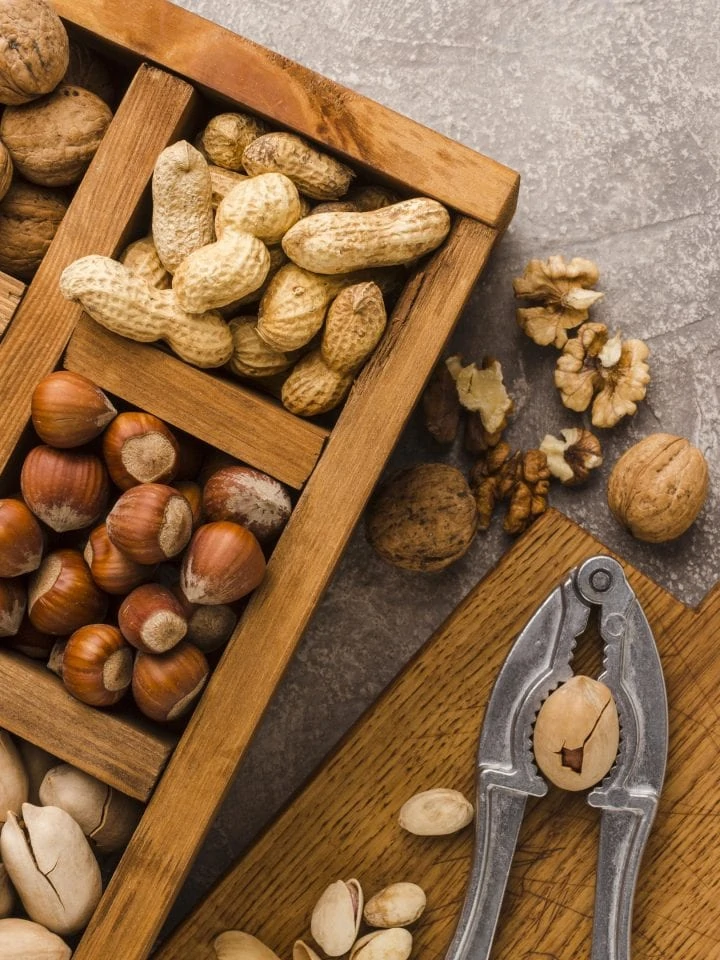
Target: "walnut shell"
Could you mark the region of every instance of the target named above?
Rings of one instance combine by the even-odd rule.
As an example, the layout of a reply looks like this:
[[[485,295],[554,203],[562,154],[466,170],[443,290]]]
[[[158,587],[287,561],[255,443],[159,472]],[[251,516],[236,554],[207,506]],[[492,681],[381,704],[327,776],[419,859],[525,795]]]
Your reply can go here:
[[[67,34],[58,16],[44,0],[0,0],[0,103],[12,105],[24,104],[53,90],[61,80],[67,68],[69,55]]]
[[[682,535],[693,523],[706,500],[708,489],[708,468],[703,454],[686,439],[668,434],[658,433],[649,436],[633,446],[622,455],[613,468],[608,483],[608,502],[613,515],[638,539],[655,543],[672,540]]]
[[[4,144],[0,141],[0,201],[7,193],[11,184],[14,170],[12,160],[8,151]]]
[[[0,204],[0,269],[24,280],[30,280],[41,262],[68,208],[69,200],[63,191],[40,187],[16,180]]]
[[[49,96],[27,105],[7,108],[0,123],[0,136],[7,146],[17,170],[29,181],[46,186],[67,186],[80,180],[96,152],[112,118],[111,110],[98,96],[82,88],[63,84]]]
[[[443,569],[466,553],[477,528],[477,511],[472,493],[462,473],[454,467],[439,463],[425,463],[402,471],[381,488],[370,507],[367,520],[367,533],[370,543],[385,560],[402,568],[415,571],[434,571]]]
[[[116,101],[116,94],[115,85],[108,65],[96,52],[74,39],[70,39],[69,64],[63,80],[64,84],[80,87],[93,93],[105,102],[111,109]]]

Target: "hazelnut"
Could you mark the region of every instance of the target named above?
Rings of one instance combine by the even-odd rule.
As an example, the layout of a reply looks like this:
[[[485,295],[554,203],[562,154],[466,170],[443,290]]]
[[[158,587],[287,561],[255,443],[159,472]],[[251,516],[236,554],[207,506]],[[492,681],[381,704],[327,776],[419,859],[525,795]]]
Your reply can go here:
[[[203,515],[203,491],[199,484],[193,481],[187,480],[174,480],[173,487],[188,500],[191,507],[193,520],[193,531],[199,526]]]
[[[67,690],[76,698],[93,706],[110,706],[119,701],[131,684],[133,664],[133,651],[117,628],[107,624],[93,623],[82,627],[74,632],[67,642],[62,659],[62,680]]]
[[[132,679],[133,696],[140,710],[151,719],[161,722],[174,720],[187,713],[204,688],[209,672],[208,664],[203,654],[188,642],[182,642],[166,653],[158,655],[137,653]]]
[[[149,413],[137,412],[119,413],[103,435],[103,453],[108,470],[113,481],[122,491],[141,483],[164,483],[170,481],[175,475],[178,463],[179,447],[176,439],[163,421]]]
[[[214,604],[231,603],[245,596],[257,587],[264,577],[265,561],[262,550],[255,536],[243,526],[227,521],[219,521],[203,525],[194,534],[183,561],[180,584],[183,592],[190,602],[202,604]]]
[[[227,520],[244,526],[252,532],[261,543],[267,543],[278,537],[288,520],[292,509],[290,495],[281,483],[264,473],[246,466],[228,466],[215,471],[206,482],[203,493],[203,506],[206,517],[211,521]]]
[[[33,659],[47,661],[50,653],[57,640],[57,636],[47,634],[39,630],[30,622],[29,618],[25,616],[21,623],[17,632],[5,642],[5,646]]]
[[[608,503],[615,518],[640,540],[656,543],[672,540],[682,535],[696,519],[706,499],[708,490],[708,468],[703,454],[685,438],[659,433],[645,438],[625,452],[613,467],[608,484]]]
[[[27,593],[24,582],[19,579],[0,579],[0,637],[13,637],[18,633],[24,616],[27,604]]]
[[[193,520],[191,506],[183,496],[171,487],[161,484],[149,483],[132,487],[121,495],[106,518],[107,532],[111,542],[137,563],[146,564],[158,563],[180,553],[187,544],[192,533]]]
[[[71,371],[57,371],[46,376],[38,384],[33,392],[31,404],[33,427],[42,441],[51,446],[61,448],[73,448],[89,442],[99,435],[116,415],[117,411],[103,391],[87,378]]]
[[[367,522],[367,535],[371,544],[383,559],[401,568],[416,571],[434,571],[443,569],[465,554],[471,543],[477,527],[477,510],[472,493],[462,473],[454,467],[439,462],[418,465],[400,472],[381,488],[370,507]]]
[[[68,37],[62,22],[50,5],[43,0],[4,0],[0,5],[0,35],[3,39],[0,55],[0,103],[15,105],[25,103],[53,90],[61,80],[67,68],[69,59]]]
[[[7,107],[0,121],[0,136],[7,147],[17,170],[26,180],[43,186],[56,187],[68,186],[79,181],[87,169],[103,138],[112,118],[112,111],[98,96],[83,88],[62,84],[49,95],[29,104]]]
[[[548,779],[561,788],[572,791],[584,790],[599,782],[608,772],[615,761],[619,744],[619,721],[617,709],[610,690],[603,684],[591,678],[579,675],[572,677],[549,696],[539,711],[533,732],[533,746],[538,766]]]
[[[30,451],[23,464],[21,475],[21,487],[23,496],[30,510],[57,533],[84,528],[95,522],[102,513],[106,505],[109,489],[107,474],[99,458],[89,453],[74,451],[58,450],[48,446],[39,446]]]
[[[102,523],[92,531],[85,547],[83,555],[95,582],[101,590],[112,595],[124,595],[151,577],[155,568],[137,563],[115,546],[108,537],[106,524]]]
[[[9,578],[19,576],[37,569],[41,561],[44,544],[42,531],[34,515],[22,501],[15,499],[0,499],[0,578]]]
[[[47,555],[40,567],[31,577],[28,589],[28,611],[30,622],[39,630],[50,635],[67,635],[85,625],[102,619],[106,610],[107,598],[97,587],[82,556],[77,550],[61,549]]]
[[[118,625],[124,637],[131,645],[144,652],[153,653],[163,653],[175,646],[186,635],[188,626],[182,605],[172,591],[158,583],[150,583],[138,587],[129,594],[121,604],[118,616]]]
[[[188,624],[186,639],[204,653],[210,653],[224,646],[230,638],[235,628],[237,621],[237,616],[234,610],[228,604],[203,605],[192,603],[185,597],[178,583],[172,589],[174,594],[180,603]]]

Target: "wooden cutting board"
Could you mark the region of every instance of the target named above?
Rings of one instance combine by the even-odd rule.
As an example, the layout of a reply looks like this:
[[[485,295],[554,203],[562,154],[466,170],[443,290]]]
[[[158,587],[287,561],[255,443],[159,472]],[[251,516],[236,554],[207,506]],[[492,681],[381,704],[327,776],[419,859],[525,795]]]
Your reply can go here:
[[[416,838],[401,831],[395,819],[402,802],[415,792],[435,786],[455,787],[473,796],[475,752],[484,709],[495,676],[513,640],[546,595],[583,559],[605,548],[564,516],[550,511],[478,585],[349,734],[319,772],[160,951],[157,960],[213,960],[212,939],[224,929],[237,928],[256,934],[285,960],[290,960],[294,939],[308,936],[309,914],[324,885],[337,878],[359,877],[368,896],[390,881],[413,880],[428,892],[428,910],[415,928],[414,958],[441,959],[451,939],[463,900],[473,841],[471,828],[451,838]],[[686,607],[631,566],[624,567],[653,628],[665,669],[670,708],[670,747],[668,773],[658,816],[645,856],[634,910],[633,960],[720,960],[720,589],[714,589],[696,611]],[[529,806],[514,862],[493,955],[494,960],[576,960],[589,956],[599,815],[585,804],[583,796],[555,792]],[[598,652],[588,649],[586,666]]]

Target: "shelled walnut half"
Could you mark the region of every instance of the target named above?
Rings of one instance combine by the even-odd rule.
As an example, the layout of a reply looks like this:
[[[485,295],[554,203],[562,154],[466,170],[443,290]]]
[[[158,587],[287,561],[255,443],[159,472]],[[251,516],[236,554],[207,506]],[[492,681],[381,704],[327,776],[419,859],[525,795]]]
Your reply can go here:
[[[515,296],[541,305],[517,309],[517,320],[524,332],[540,345],[553,345],[560,348],[567,342],[567,330],[578,326],[589,318],[589,308],[605,295],[601,292],[589,289],[599,281],[599,271],[595,262],[582,258],[573,258],[567,262],[562,256],[556,255],[544,260],[531,260],[526,266],[523,275],[513,280]]]
[[[502,442],[490,449],[474,468],[471,475],[471,487],[475,497],[478,514],[478,530],[488,530],[496,505],[508,499],[509,503],[504,523],[504,530],[511,535],[518,535],[528,528],[547,508],[550,474],[545,453],[538,449],[511,454],[509,444]]]
[[[614,427],[624,416],[635,414],[638,402],[645,397],[650,376],[647,360],[649,349],[645,343],[638,339],[623,340],[620,332],[611,338],[605,324],[585,323],[579,329],[575,338],[567,341],[557,362],[554,380],[564,406],[581,413],[592,404],[592,422],[594,426],[604,428]]]
[[[603,459],[599,440],[590,431],[580,428],[567,428],[560,431],[562,440],[548,433],[544,438],[539,449],[546,454],[548,466],[551,474],[567,486],[576,486],[586,482],[591,471],[602,465]]]

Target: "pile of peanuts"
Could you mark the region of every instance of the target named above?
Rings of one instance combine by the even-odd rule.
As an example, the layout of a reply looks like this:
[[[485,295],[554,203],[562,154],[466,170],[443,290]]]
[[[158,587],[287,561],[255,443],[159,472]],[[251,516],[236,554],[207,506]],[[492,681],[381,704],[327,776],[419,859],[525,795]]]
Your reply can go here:
[[[35,658],[46,658],[72,695],[96,708],[116,704],[130,688],[139,710],[152,719],[164,723],[186,715],[204,688],[210,669],[208,657],[225,644],[234,630],[241,602],[264,578],[266,557],[289,517],[292,506],[288,491],[272,477],[201,448],[198,442],[173,430],[153,415],[139,411],[118,412],[103,391],[80,374],[60,370],[40,381],[32,397],[32,422],[42,444],[31,449],[21,468],[21,496],[0,500],[0,636],[7,645]]]

